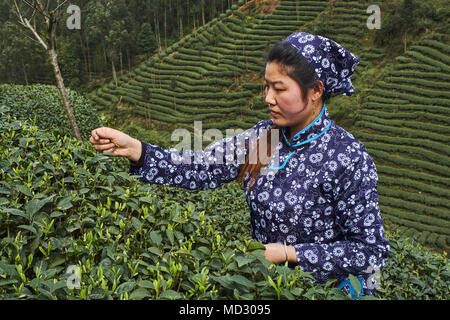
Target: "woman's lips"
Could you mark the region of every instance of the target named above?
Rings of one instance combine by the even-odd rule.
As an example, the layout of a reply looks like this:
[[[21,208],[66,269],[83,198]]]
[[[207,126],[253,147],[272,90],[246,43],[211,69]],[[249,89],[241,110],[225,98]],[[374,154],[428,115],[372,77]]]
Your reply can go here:
[[[270,110],[270,113],[272,117],[275,117],[280,115],[281,114],[272,110]]]

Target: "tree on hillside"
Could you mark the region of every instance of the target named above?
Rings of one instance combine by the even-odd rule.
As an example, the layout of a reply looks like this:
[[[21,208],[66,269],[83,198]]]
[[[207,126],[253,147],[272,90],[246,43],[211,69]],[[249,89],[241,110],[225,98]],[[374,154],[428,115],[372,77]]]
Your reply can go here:
[[[13,11],[16,16],[19,23],[31,32],[34,38],[46,51],[51,63],[58,88],[61,94],[62,98],[74,135],[78,141],[82,141],[82,139],[70,104],[58,61],[58,57],[56,49],[56,31],[58,24],[64,17],[64,11],[62,9],[67,0],[48,1],[45,6],[41,0],[13,0]],[[52,8],[49,7],[51,2]]]
[[[417,34],[432,26],[432,22],[437,19],[437,12],[435,6],[430,2],[422,2],[415,0],[391,0],[383,3],[381,10],[382,14],[382,28],[375,33],[375,42],[382,45],[388,45],[394,43],[400,39],[403,45],[403,50],[405,54],[407,49],[408,37],[411,35]]]

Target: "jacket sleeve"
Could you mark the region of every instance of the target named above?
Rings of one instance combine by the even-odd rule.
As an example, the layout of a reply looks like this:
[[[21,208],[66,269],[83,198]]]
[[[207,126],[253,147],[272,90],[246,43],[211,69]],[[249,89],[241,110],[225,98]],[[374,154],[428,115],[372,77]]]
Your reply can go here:
[[[188,150],[182,152],[174,148],[168,149],[142,142],[142,153],[141,157],[137,163],[130,161],[130,175],[139,176],[142,182],[179,187],[192,190],[201,190],[217,188],[236,179],[248,153],[248,149],[254,139],[258,137],[260,133],[268,129],[271,125],[271,120],[262,120],[251,128],[243,132],[232,137],[223,139],[210,145],[204,150]]]
[[[298,263],[303,270],[311,272],[316,279],[323,282],[329,279],[345,280],[349,274],[359,275],[366,279],[385,265],[389,250],[389,245],[384,233],[383,222],[381,218],[378,202],[377,182],[378,178],[376,168],[368,153],[364,150],[361,155],[344,170],[334,181],[334,189],[333,193],[335,222],[341,231],[343,240],[326,244],[310,243],[296,244],[295,246]]]

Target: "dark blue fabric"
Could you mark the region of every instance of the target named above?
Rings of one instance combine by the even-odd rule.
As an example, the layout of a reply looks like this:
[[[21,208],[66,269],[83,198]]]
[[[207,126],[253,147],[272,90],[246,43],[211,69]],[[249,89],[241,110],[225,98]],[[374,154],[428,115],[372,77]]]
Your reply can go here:
[[[360,59],[345,48],[334,41],[324,37],[303,32],[298,32],[289,36],[285,41],[289,43],[297,49],[307,60],[315,70],[319,78],[324,84],[324,91],[326,95],[336,94],[337,95],[352,95],[355,91],[351,81],[351,77]]]
[[[335,278],[343,282],[350,274],[363,277],[365,282],[370,275],[367,270],[371,267],[381,269],[385,264],[390,249],[385,236],[378,201],[377,184],[378,178],[376,168],[365,148],[359,141],[331,120],[326,109],[308,129],[295,136],[289,143],[294,145],[318,135],[329,127],[327,132],[303,147],[296,149],[287,162],[284,168],[279,170],[269,170],[258,176],[252,190],[248,192],[249,176],[245,177],[244,183],[246,198],[251,214],[251,231],[253,239],[265,243],[285,243],[295,247],[298,264],[304,271],[311,272],[320,283]],[[249,141],[241,138],[250,136],[256,131],[258,136],[273,126],[273,120],[263,120],[242,134],[217,142],[203,151],[181,153],[143,142],[143,166],[130,165],[130,173],[141,177],[141,181],[196,190],[216,188],[235,179],[244,163],[237,160],[248,154]],[[283,137],[277,147],[280,158],[278,163],[271,163],[278,168],[293,152]],[[190,164],[177,164],[183,158],[192,160]],[[373,292],[365,287],[365,295]]]

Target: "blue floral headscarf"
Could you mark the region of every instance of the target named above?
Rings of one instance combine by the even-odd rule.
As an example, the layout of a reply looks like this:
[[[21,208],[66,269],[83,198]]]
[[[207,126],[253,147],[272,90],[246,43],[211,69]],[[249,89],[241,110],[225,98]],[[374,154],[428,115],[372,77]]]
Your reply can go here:
[[[307,60],[315,70],[319,79],[324,83],[324,93],[328,96],[332,94],[341,95],[352,95],[355,91],[351,81],[351,77],[357,64],[359,63],[360,59],[345,48],[334,41],[324,37],[303,32],[299,32],[291,35],[285,40],[297,49]]]

